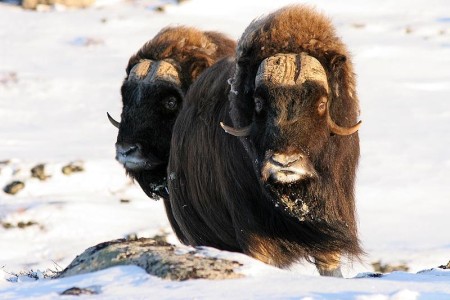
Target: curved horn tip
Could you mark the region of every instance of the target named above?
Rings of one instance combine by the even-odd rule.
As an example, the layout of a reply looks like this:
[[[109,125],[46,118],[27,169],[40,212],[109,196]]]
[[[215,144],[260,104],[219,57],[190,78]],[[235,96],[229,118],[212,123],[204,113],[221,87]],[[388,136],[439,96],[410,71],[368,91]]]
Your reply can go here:
[[[338,125],[331,120],[330,121],[330,128],[331,132],[337,135],[345,136],[350,135],[358,131],[360,128],[362,124],[362,121],[360,121],[356,124],[351,127],[347,128],[346,127],[342,127]]]
[[[121,122],[118,122],[111,117],[109,113],[110,112],[107,112],[107,116],[109,120],[113,126],[119,129],[120,123]]]
[[[249,126],[238,129],[234,128],[224,124],[223,122],[220,122],[220,125],[225,132],[229,134],[237,137],[241,137],[248,136],[250,133],[251,125]]]
[[[362,124],[362,120],[360,120],[359,122],[352,127],[350,128],[354,131],[351,133],[357,132],[360,128]]]

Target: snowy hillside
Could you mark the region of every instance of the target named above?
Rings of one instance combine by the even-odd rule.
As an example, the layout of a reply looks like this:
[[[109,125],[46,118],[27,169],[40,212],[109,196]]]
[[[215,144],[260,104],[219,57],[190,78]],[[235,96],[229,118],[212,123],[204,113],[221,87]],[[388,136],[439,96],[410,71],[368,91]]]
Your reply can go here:
[[[117,131],[106,119],[106,110],[118,118],[121,110],[120,87],[129,57],[166,25],[185,24],[208,30],[219,30],[237,39],[252,19],[294,1],[223,1],[191,0],[178,5],[167,5],[164,12],[155,12],[154,8],[160,1],[135,1],[101,0],[93,7],[81,10],[53,9],[46,11],[25,11],[15,5],[0,4],[0,188],[0,299],[60,299],[59,293],[72,287],[90,287],[107,299],[141,298],[156,299],[246,299],[253,298],[292,299],[450,299],[450,270],[432,269],[450,261],[450,103],[450,7],[447,0],[355,1],[301,1],[312,4],[331,17],[340,35],[352,53],[356,69],[363,127],[360,131],[361,153],[357,187],[357,206],[361,236],[367,255],[361,263],[345,264],[343,272],[348,279],[320,278],[312,265],[299,265],[290,270],[278,270],[242,255],[206,249],[208,255],[232,258],[243,262],[245,278],[221,281],[204,281],[169,282],[149,275],[137,267],[118,267],[90,274],[55,280],[43,279],[46,270],[60,270],[87,248],[103,241],[135,235],[142,238],[166,233],[170,242],[178,243],[172,233],[161,202],[151,200],[125,176],[123,168],[114,160],[114,147]],[[380,278],[358,278],[371,271],[375,262],[408,268],[408,272],[395,272]],[[24,188],[15,195],[4,193],[2,188],[14,181],[24,181]],[[39,164],[45,164],[46,180],[31,177],[30,169]],[[60,170],[71,162],[78,162],[84,171],[66,175]],[[14,275],[34,271],[39,280]]]

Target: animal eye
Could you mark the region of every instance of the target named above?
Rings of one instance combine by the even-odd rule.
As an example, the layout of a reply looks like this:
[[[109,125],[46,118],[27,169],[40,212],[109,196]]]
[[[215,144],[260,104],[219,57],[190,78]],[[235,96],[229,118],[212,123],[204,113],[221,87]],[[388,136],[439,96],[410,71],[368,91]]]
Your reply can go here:
[[[178,107],[178,102],[176,98],[172,96],[165,99],[163,104],[166,109],[172,111],[176,110]]]
[[[254,99],[255,105],[255,110],[258,114],[259,113],[262,111],[263,107],[263,100],[260,98],[256,98]]]
[[[321,116],[326,112],[327,108],[327,98],[323,97],[319,100],[319,102],[318,107],[317,107],[319,115]]]

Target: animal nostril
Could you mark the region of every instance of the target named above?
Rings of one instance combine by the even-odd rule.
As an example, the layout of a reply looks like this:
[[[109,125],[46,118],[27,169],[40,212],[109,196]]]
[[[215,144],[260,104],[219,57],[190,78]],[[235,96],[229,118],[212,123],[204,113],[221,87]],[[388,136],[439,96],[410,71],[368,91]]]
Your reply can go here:
[[[140,148],[136,145],[128,144],[117,144],[116,147],[117,154],[119,154],[123,156],[128,156],[132,154],[138,150]]]
[[[292,164],[298,161],[302,158],[302,156],[298,154],[290,155],[279,154],[275,154],[271,157],[271,161],[275,164],[281,167],[288,167]]]
[[[130,147],[123,152],[123,153],[125,156],[130,154],[136,151],[137,147],[136,146],[132,146]]]

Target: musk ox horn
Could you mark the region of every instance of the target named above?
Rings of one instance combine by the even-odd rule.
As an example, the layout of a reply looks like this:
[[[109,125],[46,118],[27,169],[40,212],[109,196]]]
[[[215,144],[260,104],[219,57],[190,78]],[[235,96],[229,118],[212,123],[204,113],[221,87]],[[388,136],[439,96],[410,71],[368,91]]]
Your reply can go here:
[[[361,128],[362,121],[359,121],[358,123],[351,127],[342,127],[336,124],[332,119],[329,113],[329,111],[328,109],[327,116],[327,122],[330,129],[332,133],[343,136],[350,135],[354,133],[359,130],[360,126]]]
[[[277,54],[263,60],[258,69],[255,80],[255,84],[258,86],[262,83],[271,83],[277,85],[286,85],[290,86],[303,84],[305,81],[309,80],[318,81],[323,85],[327,92],[329,92],[328,81],[325,70],[317,59],[303,52],[299,54]]]
[[[112,125],[119,129],[120,123],[112,118],[108,112],[107,111],[107,116]]]
[[[147,82],[152,82],[158,80],[171,82],[180,87],[181,83],[179,73],[174,65],[167,61],[163,60],[159,61],[155,61],[147,59],[143,59],[131,69],[129,76],[129,80],[133,80],[138,81],[143,80]]]
[[[237,137],[241,137],[250,135],[251,127],[251,125],[241,128],[237,129],[226,125],[222,122],[220,122],[220,125],[225,132],[229,134]]]
[[[286,85],[290,86],[303,84],[306,80],[316,81],[322,84],[327,92],[329,94],[329,88],[327,74],[321,63],[315,58],[304,52],[297,54],[277,54],[263,60],[258,69],[255,81],[256,87],[262,83],[270,83],[278,85]],[[361,125],[361,121],[349,128],[339,126],[333,121],[330,115],[330,106],[331,102],[329,100],[327,111],[327,122],[331,132],[337,135],[349,135],[359,130]]]
[[[155,63],[151,60],[145,59],[141,59],[143,60],[140,60],[138,64],[137,64],[131,69],[130,74],[130,78],[142,79],[146,77],[152,64]]]

